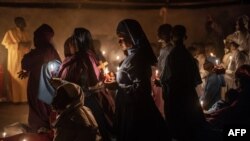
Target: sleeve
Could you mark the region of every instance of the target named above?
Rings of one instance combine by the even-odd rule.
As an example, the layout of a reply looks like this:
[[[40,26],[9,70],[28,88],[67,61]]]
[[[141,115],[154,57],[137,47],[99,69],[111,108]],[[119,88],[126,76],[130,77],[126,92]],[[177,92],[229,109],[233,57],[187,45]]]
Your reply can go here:
[[[16,44],[18,42],[13,38],[14,37],[10,35],[12,35],[11,31],[7,31],[4,36],[3,40],[2,41],[2,45],[4,45],[6,49],[10,49],[10,48],[12,44]]]

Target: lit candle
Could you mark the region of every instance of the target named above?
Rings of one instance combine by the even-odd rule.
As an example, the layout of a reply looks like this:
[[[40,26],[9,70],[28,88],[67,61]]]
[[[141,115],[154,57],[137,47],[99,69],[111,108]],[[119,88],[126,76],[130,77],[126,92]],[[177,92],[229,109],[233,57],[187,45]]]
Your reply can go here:
[[[211,57],[215,57],[215,56],[211,51],[210,55]]]
[[[55,67],[53,63],[51,64],[50,65],[50,70],[53,71],[54,71]]]
[[[233,57],[231,56],[229,56],[229,59],[228,70],[230,70],[232,62]]]
[[[106,67],[104,70],[104,75],[107,75],[109,73],[109,69]]]
[[[120,58],[120,56],[118,56],[117,55],[116,60],[119,60]]]
[[[216,60],[216,65],[220,64],[219,63],[219,60],[217,58]]]
[[[118,72],[120,68],[118,67],[120,66],[117,66],[117,70]]]
[[[202,108],[203,106],[203,101],[201,99],[200,104]]]
[[[105,55],[107,53],[104,51],[102,51],[102,54]]]
[[[3,132],[2,135],[2,137],[6,137],[7,133],[5,132]]]
[[[155,76],[158,77],[159,71],[160,70],[155,70]]]

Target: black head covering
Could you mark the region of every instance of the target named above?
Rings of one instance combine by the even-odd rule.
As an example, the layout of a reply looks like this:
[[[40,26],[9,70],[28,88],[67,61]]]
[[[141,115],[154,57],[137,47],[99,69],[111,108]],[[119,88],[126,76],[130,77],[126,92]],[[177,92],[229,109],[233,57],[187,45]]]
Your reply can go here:
[[[47,44],[50,44],[52,38],[54,35],[54,29],[53,31],[52,27],[47,24],[43,24],[35,30],[34,35],[34,43],[37,48],[43,47],[47,47]]]
[[[159,26],[158,31],[158,37],[162,39],[164,39],[169,36],[171,35],[172,30],[172,26],[169,24],[163,24]]]
[[[181,25],[177,25],[173,27],[173,36],[179,38],[177,39],[182,39],[182,40],[187,38],[186,31],[186,30],[185,26]]]
[[[117,27],[117,34],[121,34],[126,36],[130,38],[133,44],[133,47],[137,47],[141,49],[139,50],[142,51],[145,56],[145,61],[148,61],[151,65],[155,65],[157,63],[157,59],[153,52],[153,51],[149,42],[141,26],[138,22],[138,21],[131,19],[125,19],[121,21],[120,21]]]
[[[75,28],[74,32],[72,36],[72,37],[74,41],[74,43],[78,48],[80,52],[85,52],[90,49],[93,49],[93,41],[90,31],[85,28]]]

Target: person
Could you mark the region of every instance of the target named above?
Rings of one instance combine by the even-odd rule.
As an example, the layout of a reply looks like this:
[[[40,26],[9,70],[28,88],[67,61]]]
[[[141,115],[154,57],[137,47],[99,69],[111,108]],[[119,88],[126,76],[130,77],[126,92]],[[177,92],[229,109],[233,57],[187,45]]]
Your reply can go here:
[[[14,20],[16,27],[11,29],[5,33],[2,43],[8,51],[8,57],[7,68],[9,80],[7,87],[8,87],[9,91],[8,90],[9,96],[9,100],[14,103],[23,102],[27,102],[27,80],[29,79],[19,79],[17,74],[21,69],[21,60],[25,54],[29,52],[31,47],[31,39],[28,33],[25,28],[26,28],[26,23],[24,18],[22,17],[16,17]]]
[[[99,126],[100,131],[103,141],[110,141],[113,137],[113,127],[114,109],[115,107],[114,100],[111,94],[107,92],[103,84],[104,77],[99,68],[98,67],[98,61],[95,53],[93,50],[93,40],[91,34],[89,30],[81,27],[82,28],[75,28],[72,36],[67,40],[65,45],[65,49],[69,47],[72,48],[69,56],[65,58],[60,67],[58,77],[64,80],[74,83],[78,84],[83,89],[85,96],[84,103],[87,107],[91,109],[96,120]]]
[[[130,19],[124,19],[118,23],[116,32],[119,39],[119,43],[122,49],[123,50],[127,50],[127,56],[122,62],[117,73],[117,77],[116,79],[118,86],[116,98],[115,127],[117,141],[132,141],[145,140],[164,141],[168,140],[167,132],[166,127],[164,120],[156,106],[151,95],[151,76],[152,72],[151,67],[157,63],[157,59],[155,56],[147,38],[140,24],[136,20]]]
[[[231,125],[236,125],[243,126],[250,125],[250,111],[248,107],[250,106],[249,102],[250,98],[250,94],[249,96],[250,90],[249,86],[250,84],[250,65],[245,64],[241,66],[236,70],[235,75],[235,81],[237,88],[237,94],[238,92],[237,100],[234,101],[231,105],[210,114],[209,118],[207,118],[210,124],[220,129],[221,129],[226,126]]]
[[[158,32],[157,37],[158,35],[158,42],[161,48],[160,51],[158,58],[158,63],[155,72],[152,76],[153,81],[151,82],[154,82],[154,79],[160,80],[159,79],[163,71],[167,57],[172,49],[173,47],[173,43],[172,45],[171,38],[172,26],[169,24],[163,24],[161,25],[160,25],[157,32]],[[165,116],[164,113],[164,101],[162,98],[162,88],[153,83],[152,87],[153,95],[154,100],[157,107],[161,113],[163,117]]]
[[[209,43],[213,45],[215,49],[216,56],[221,59],[223,57],[224,53],[223,37],[222,33],[223,34],[220,26],[219,25],[211,15],[209,15],[206,20],[205,27],[206,33],[204,41],[205,44]]]
[[[28,54],[24,55],[24,56],[21,62],[22,66],[22,70],[19,75],[20,78],[24,78],[28,76],[29,74],[27,93],[29,109],[28,119],[28,123],[31,128],[34,132],[39,132],[45,129],[45,130],[50,129],[50,120],[49,122],[51,110],[50,106],[44,103],[38,99],[39,87],[41,69],[43,65],[43,64],[47,63],[52,60],[60,60],[59,54],[57,52],[53,44],[52,45],[52,40],[54,35],[54,31],[51,26],[50,26],[46,24],[43,24],[37,28],[34,33],[34,41],[35,49],[32,49]]]
[[[205,110],[207,110],[211,108],[215,103],[216,102],[221,99],[221,90],[222,88],[225,84],[224,76],[221,74],[217,74],[215,70],[215,66],[214,66],[213,62],[210,62],[206,60],[204,64],[204,68],[208,73],[207,77],[206,78],[204,93],[205,94],[201,95],[200,100],[203,103],[202,108]]]
[[[197,64],[190,53],[189,53],[184,44],[184,40],[187,38],[186,33],[186,28],[181,25],[175,25],[173,28],[173,37],[174,47],[168,56],[161,81],[164,91],[163,95],[164,97],[164,102],[165,116],[167,124],[172,138],[179,140],[197,140],[199,131],[204,123],[205,119],[199,101],[195,88],[199,84],[201,84],[201,80]]]
[[[56,89],[55,95],[52,101],[51,106],[52,104],[52,109],[57,112],[58,115],[56,121],[52,124],[55,129],[55,135],[53,140],[56,141],[83,141],[81,140],[88,141],[101,141],[101,137],[99,132],[98,125],[90,109],[85,106],[84,105],[84,95],[82,90],[80,86],[76,84],[61,80],[61,79],[52,78],[50,81],[51,85]]]

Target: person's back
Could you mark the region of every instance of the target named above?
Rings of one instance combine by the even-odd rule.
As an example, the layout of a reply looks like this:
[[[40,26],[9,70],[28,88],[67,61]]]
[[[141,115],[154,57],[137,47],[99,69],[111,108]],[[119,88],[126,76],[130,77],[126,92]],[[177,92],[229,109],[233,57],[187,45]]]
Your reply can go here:
[[[53,98],[52,105],[53,109],[58,113],[57,119],[53,125],[56,131],[54,137],[54,141],[83,141],[81,140],[90,141],[100,141],[101,139],[97,123],[90,109],[84,106],[83,107],[84,101],[84,94],[80,86],[76,85],[76,84],[61,80],[62,79],[53,79],[52,78],[51,83],[53,87],[53,84],[56,89],[55,97]],[[61,85],[57,86],[56,85],[60,83],[60,84]]]
[[[24,56],[21,63],[22,63],[22,68],[23,70],[19,75],[20,78],[24,78],[28,76],[29,74],[28,86],[27,91],[29,107],[29,111],[28,122],[31,128],[36,132],[41,128],[50,128],[49,121],[50,107],[42,102],[38,99],[38,93],[40,77],[41,69],[42,65],[52,60],[60,60],[59,54],[57,52],[51,43],[51,40],[54,34],[53,30],[49,25],[45,24],[42,24],[34,33],[34,39],[35,49],[32,50]]]
[[[201,106],[200,108],[198,97],[195,88],[197,85],[201,83],[201,80],[197,65],[191,54],[187,50],[183,42],[186,36],[186,28],[180,25],[176,25],[173,30],[173,37],[175,44],[175,46],[171,52],[168,57],[167,68],[165,72],[166,75],[165,80],[162,81],[165,86],[166,92],[164,92],[165,102],[166,102],[165,107],[165,114],[167,123],[170,127],[170,131],[172,135],[172,137],[177,139],[184,140],[192,140],[198,137],[196,133],[202,125],[205,120],[202,111]]]

